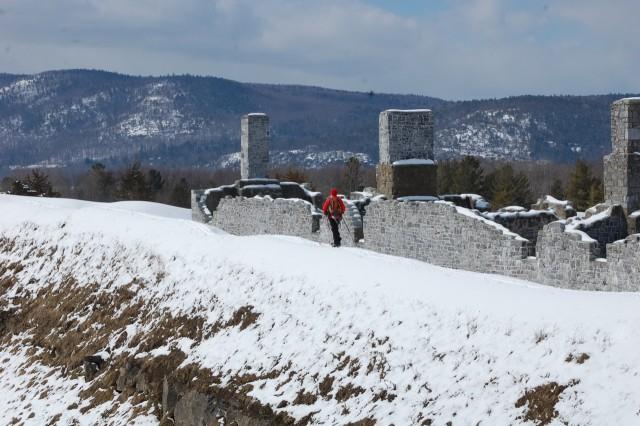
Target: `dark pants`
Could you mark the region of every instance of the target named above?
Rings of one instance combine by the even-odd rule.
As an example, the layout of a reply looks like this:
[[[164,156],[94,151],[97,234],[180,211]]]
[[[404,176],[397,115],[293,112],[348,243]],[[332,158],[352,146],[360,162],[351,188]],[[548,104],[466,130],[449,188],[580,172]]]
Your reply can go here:
[[[333,217],[329,217],[329,221],[331,228],[331,229],[333,236],[334,246],[340,246],[341,238],[339,231],[339,220],[334,219]]]

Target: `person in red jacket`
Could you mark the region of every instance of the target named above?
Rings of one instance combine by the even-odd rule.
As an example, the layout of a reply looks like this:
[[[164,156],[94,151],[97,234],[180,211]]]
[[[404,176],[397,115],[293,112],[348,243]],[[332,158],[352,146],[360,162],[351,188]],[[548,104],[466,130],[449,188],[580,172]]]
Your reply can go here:
[[[332,188],[329,196],[324,203],[322,208],[323,212],[328,218],[333,236],[333,247],[340,247],[341,243],[341,237],[339,231],[339,225],[345,212],[345,206],[342,200],[338,196],[336,188]]]

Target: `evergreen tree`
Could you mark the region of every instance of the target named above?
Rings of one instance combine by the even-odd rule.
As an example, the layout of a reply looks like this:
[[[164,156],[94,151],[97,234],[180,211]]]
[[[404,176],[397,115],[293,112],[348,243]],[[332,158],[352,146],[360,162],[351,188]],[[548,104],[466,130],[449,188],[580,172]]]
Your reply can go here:
[[[162,177],[160,172],[154,169],[150,169],[147,174],[146,185],[146,190],[145,199],[151,200],[155,200],[157,195],[162,189],[165,183]]]
[[[589,205],[592,206],[604,202],[604,195],[602,182],[600,179],[594,178],[592,184],[590,188],[589,197]]]
[[[346,162],[343,173],[343,183],[342,188],[348,193],[358,190],[361,182],[360,161],[355,157],[350,157],[348,161]]]
[[[303,183],[308,182],[308,176],[301,170],[293,167],[289,167],[284,173],[280,172],[275,172],[274,178],[282,182],[290,182]]]
[[[21,180],[15,179],[14,179],[11,186],[10,190],[10,194],[15,195],[27,196],[28,195],[35,195],[35,193],[34,192],[30,192],[30,188],[23,182]]]
[[[551,187],[549,190],[549,194],[557,199],[562,200],[564,199],[565,195],[564,189],[562,183],[561,179],[556,178],[552,183]]]
[[[478,159],[471,156],[464,156],[455,166],[453,173],[453,192],[458,194],[467,193],[483,194],[485,191],[485,182],[484,171],[482,168]]]
[[[190,207],[190,187],[188,181],[183,176],[179,181],[173,188],[169,198],[169,204],[177,206],[186,208]]]
[[[96,163],[91,167],[90,178],[90,191],[89,198],[99,201],[112,201],[116,182],[112,172],[106,170],[106,166],[101,163]]]
[[[49,180],[49,177],[38,169],[34,169],[28,177],[26,178],[25,183],[36,195],[47,197],[57,197],[60,195],[54,191],[52,186]]]
[[[529,182],[527,177],[523,172],[515,173],[511,165],[505,165],[495,170],[487,176],[487,182],[492,206],[496,209],[507,206],[512,205],[526,206],[531,203],[531,194]]]
[[[457,164],[456,160],[446,160],[442,161],[438,164],[437,175],[438,193],[444,195],[453,193],[454,183],[454,171]]]
[[[591,189],[594,184],[594,178],[591,169],[588,164],[583,161],[578,160],[573,171],[571,173],[567,188],[566,195],[573,205],[578,211],[583,211],[591,206]]]
[[[13,186],[14,181],[15,183],[15,178],[14,178],[8,176],[4,177],[0,183],[0,191],[10,192]]]
[[[137,160],[125,170],[120,179],[117,196],[121,200],[149,200],[149,195],[147,183],[144,175],[140,168],[140,164]]]

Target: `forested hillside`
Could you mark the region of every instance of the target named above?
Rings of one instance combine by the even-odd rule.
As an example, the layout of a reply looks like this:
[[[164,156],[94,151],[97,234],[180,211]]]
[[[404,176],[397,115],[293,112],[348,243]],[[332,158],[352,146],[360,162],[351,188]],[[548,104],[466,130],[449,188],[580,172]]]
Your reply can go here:
[[[495,159],[573,161],[577,158],[597,159],[609,151],[609,104],[621,95],[555,97],[525,96],[500,99],[454,102],[428,97],[339,91],[314,87],[248,84],[212,77],[175,76],[159,77],[135,77],[100,71],[71,70],[47,72],[35,75],[0,75],[0,168],[38,164],[70,165],[85,162],[124,163],[134,157],[145,163],[168,166],[224,166],[234,164],[233,153],[239,149],[239,117],[246,112],[263,111],[271,116],[273,157],[280,163],[316,163],[321,166],[344,159],[357,152],[364,161],[377,162],[378,112],[390,108],[433,108],[435,113],[437,157],[444,158],[472,155]]]

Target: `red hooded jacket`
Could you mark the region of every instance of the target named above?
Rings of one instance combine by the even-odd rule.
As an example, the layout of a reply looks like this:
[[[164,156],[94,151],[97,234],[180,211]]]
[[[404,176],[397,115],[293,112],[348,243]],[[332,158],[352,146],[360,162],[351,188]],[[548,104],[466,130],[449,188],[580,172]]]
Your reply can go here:
[[[345,211],[345,206],[343,202],[337,195],[337,190],[332,188],[330,197],[327,198],[323,205],[322,209],[324,214],[336,218],[341,218]]]

